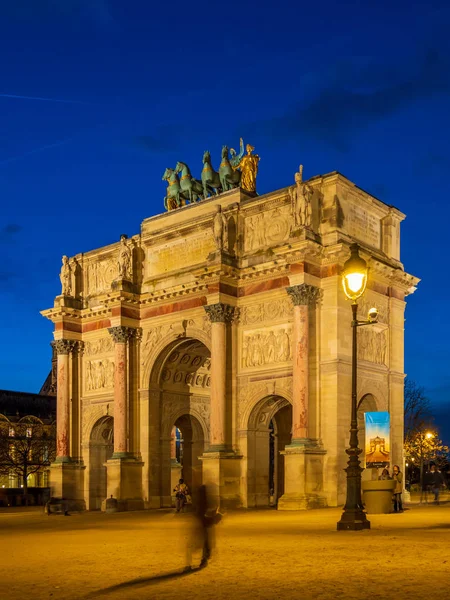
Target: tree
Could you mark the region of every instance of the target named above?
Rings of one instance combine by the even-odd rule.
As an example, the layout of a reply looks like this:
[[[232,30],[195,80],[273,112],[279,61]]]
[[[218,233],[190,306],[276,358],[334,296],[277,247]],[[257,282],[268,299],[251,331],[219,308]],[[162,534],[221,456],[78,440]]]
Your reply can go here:
[[[55,458],[56,452],[56,437],[54,424],[46,425],[39,419],[33,416],[27,416],[14,423],[4,419],[0,421],[0,474],[13,474],[22,482],[25,498],[27,503],[28,476],[35,473],[41,472],[48,468]]]
[[[448,462],[449,448],[443,444],[433,423],[433,419],[430,402],[426,395],[423,387],[420,387],[413,381],[406,378],[404,390],[404,419],[405,423],[404,432],[404,449],[406,458],[419,468],[420,472],[420,486],[423,490],[423,474],[424,464],[433,461],[438,467],[442,467]]]
[[[419,386],[412,380],[406,378],[404,388],[404,429],[405,443],[419,432],[424,431],[431,427],[433,421],[430,401],[425,394],[424,388]]]

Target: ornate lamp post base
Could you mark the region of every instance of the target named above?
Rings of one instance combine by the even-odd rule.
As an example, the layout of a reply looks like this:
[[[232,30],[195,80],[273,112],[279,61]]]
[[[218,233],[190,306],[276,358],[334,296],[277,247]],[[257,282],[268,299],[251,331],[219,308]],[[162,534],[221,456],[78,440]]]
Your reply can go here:
[[[337,531],[350,530],[357,531],[365,529],[370,529],[370,523],[367,519],[366,515],[362,509],[349,509],[342,514],[341,519],[337,524]]]

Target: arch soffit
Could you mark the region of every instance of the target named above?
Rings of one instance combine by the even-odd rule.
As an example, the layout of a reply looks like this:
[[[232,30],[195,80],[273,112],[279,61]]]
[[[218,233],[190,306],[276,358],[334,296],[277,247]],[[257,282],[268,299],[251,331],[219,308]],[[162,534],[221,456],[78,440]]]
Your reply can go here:
[[[175,332],[171,332],[162,339],[151,349],[144,361],[142,373],[142,388],[147,388],[150,383],[156,384],[159,383],[160,376],[166,360],[172,351],[184,342],[188,340],[197,341],[201,342],[211,353],[211,345],[210,336],[203,330],[191,326],[186,328],[186,333],[181,334]]]
[[[241,429],[253,429],[258,428],[258,418],[265,406],[269,404],[273,399],[275,402],[269,405],[270,411],[267,421],[268,424],[277,411],[287,405],[293,403],[292,391],[287,388],[278,388],[275,393],[269,393],[258,390],[252,396],[241,418]]]
[[[101,443],[103,444],[107,442],[103,436],[103,432],[105,429],[104,425],[108,425],[107,429],[111,429],[113,425],[113,417],[110,415],[103,415],[96,421],[91,429],[89,439],[90,443]],[[108,442],[111,443],[112,439]]]
[[[190,407],[188,412],[185,408],[181,408],[175,411],[170,415],[170,419],[167,419],[165,423],[162,424],[162,429],[161,433],[163,438],[170,438],[171,436],[172,427],[174,426],[177,420],[184,416],[188,415],[194,417],[197,421],[203,434],[203,438],[205,442],[209,439],[209,429],[207,424],[205,420],[198,411],[194,408]]]

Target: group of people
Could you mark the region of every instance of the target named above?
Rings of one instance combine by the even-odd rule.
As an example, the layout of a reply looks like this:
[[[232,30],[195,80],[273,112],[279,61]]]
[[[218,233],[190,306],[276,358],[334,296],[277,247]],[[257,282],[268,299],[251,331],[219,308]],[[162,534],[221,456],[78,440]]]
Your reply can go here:
[[[192,501],[189,488],[182,478],[174,488],[176,503],[176,513],[183,512],[187,504],[193,504],[193,514],[195,519],[192,538],[188,546],[188,568],[191,568],[192,550],[199,546],[203,549],[199,567],[203,567],[207,565],[208,560],[211,556],[212,540],[212,527],[220,522],[223,515],[219,512],[218,507],[213,507],[208,496],[206,485],[201,485],[198,489],[196,494],[194,504]]]
[[[379,478],[381,480],[390,479],[394,479],[396,483],[393,494],[394,512],[403,512],[402,499],[403,476],[398,465],[394,465],[392,475],[390,474],[388,469],[384,468]],[[436,465],[432,464],[424,479],[424,488],[430,490],[434,495],[434,502],[439,505],[439,497],[441,488],[445,485],[445,481],[441,472],[437,469]]]
[[[403,480],[403,476],[398,465],[394,465],[392,475],[389,472],[388,468],[384,468],[379,478],[380,480],[391,479],[395,480],[396,484],[393,493],[394,513],[398,513],[403,512],[402,498]]]

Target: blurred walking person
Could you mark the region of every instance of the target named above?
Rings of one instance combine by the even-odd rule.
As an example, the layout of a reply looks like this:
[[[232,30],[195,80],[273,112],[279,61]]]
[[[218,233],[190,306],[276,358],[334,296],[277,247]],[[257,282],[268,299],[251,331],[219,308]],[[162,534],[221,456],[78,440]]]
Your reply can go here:
[[[441,488],[444,484],[444,479],[442,473],[438,470],[434,464],[430,465],[430,470],[426,477],[426,482],[429,487],[434,495],[434,502],[439,505],[439,497]]]
[[[191,565],[192,559],[192,550],[201,549],[201,558],[199,568],[206,566],[211,556],[214,539],[213,526],[217,524],[221,521],[223,515],[219,512],[217,507],[211,508],[208,498],[207,489],[205,485],[199,487],[195,500],[195,510],[194,515],[195,521],[193,525],[193,529],[191,541],[188,545],[188,565]]]
[[[396,485],[394,489],[393,497],[394,503],[394,513],[398,513],[403,512],[402,499],[403,480],[403,476],[398,465],[393,465],[393,472],[392,479],[396,480]]]

